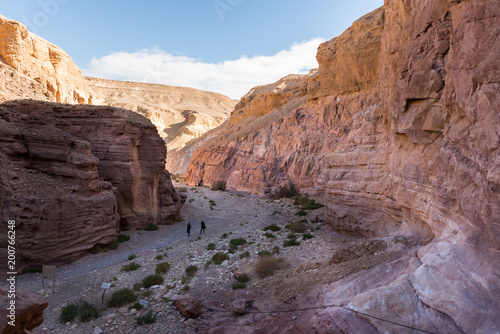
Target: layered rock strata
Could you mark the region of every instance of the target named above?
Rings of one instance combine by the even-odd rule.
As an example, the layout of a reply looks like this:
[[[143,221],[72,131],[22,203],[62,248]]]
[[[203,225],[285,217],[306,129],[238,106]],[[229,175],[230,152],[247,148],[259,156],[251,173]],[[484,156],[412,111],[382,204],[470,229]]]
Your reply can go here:
[[[167,169],[173,173],[183,173],[191,156],[191,150],[184,150],[182,154],[177,154],[178,151],[210,130],[217,127],[227,119],[236,102],[224,95],[191,88],[133,82],[128,82],[91,78],[86,78],[88,84],[102,99],[102,104],[131,110],[148,118],[156,126],[161,137],[165,140],[168,150]]]
[[[75,106],[33,101],[13,101],[2,104],[0,122],[2,147],[0,154],[2,160],[0,212],[3,220],[16,220],[17,249],[24,263],[60,263],[72,260],[82,255],[95,246],[108,244],[116,240],[119,227],[126,228],[143,227],[149,223],[162,223],[177,218],[184,199],[175,192],[165,167],[165,147],[154,126],[146,118],[129,111],[108,107]]]
[[[403,236],[412,240],[405,257],[323,288],[316,302],[328,304],[335,302],[372,315],[432,332],[489,333],[500,331],[500,279],[498,275],[500,234],[499,98],[500,3],[492,0],[468,1],[416,1],[386,0],[384,7],[363,17],[342,35],[320,46],[318,54],[319,69],[292,85],[286,83],[286,78],[273,85],[252,90],[240,103],[232,116],[209,140],[195,151],[186,174],[192,184],[209,184],[225,179],[229,187],[263,194],[290,183],[303,190],[323,195],[327,206],[328,221],[339,231],[373,237]],[[356,328],[355,322],[342,317],[342,309],[329,309],[316,315],[311,321],[317,326],[333,317],[343,319],[336,328]],[[403,329],[386,322],[364,319],[379,331],[398,332]],[[284,95],[287,86],[292,88]]]
[[[16,290],[14,299],[9,298],[9,289],[0,286],[0,315],[3,320],[0,324],[0,333],[5,334],[22,334],[26,333],[25,330],[28,331],[32,330],[43,323],[43,311],[48,305],[48,300],[45,298],[23,290]],[[14,326],[11,326],[8,322],[12,321],[8,317],[11,312],[7,309],[11,306],[10,301],[15,300],[15,309],[14,313],[15,317]]]
[[[0,15],[0,61],[20,74],[29,78],[33,85],[40,86],[41,90],[32,86],[32,90],[42,91],[49,101],[76,104],[93,104],[98,101],[94,92],[90,89],[77,66],[65,51],[28,31],[24,25],[16,21],[10,20]],[[21,98],[29,98],[22,89],[11,93],[5,92],[0,93],[4,99]],[[1,78],[9,82],[13,78]]]

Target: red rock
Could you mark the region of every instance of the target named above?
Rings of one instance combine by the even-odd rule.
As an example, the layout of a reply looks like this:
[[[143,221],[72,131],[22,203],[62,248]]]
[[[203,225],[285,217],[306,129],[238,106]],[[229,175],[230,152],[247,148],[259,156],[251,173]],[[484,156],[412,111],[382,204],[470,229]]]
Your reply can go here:
[[[26,330],[32,330],[41,325],[43,321],[43,311],[48,305],[47,299],[32,293],[17,289],[15,292],[15,299],[9,298],[9,290],[4,287],[0,287],[0,317],[5,320],[0,321],[0,333],[5,334],[24,334]],[[9,318],[7,318],[10,313],[7,309],[10,305],[10,300],[15,300],[15,326],[8,325]]]
[[[200,304],[197,299],[189,295],[185,295],[178,297],[175,301],[175,306],[181,313],[183,317],[187,319],[190,318],[197,318],[202,312]]]

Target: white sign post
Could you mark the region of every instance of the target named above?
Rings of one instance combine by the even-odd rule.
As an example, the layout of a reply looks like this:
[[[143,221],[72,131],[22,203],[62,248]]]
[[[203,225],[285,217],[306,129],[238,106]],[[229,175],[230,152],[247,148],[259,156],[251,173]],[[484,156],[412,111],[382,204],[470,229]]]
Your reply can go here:
[[[108,289],[112,286],[111,285],[110,283],[103,283],[101,287],[103,290],[104,288],[104,291],[102,297],[102,305],[104,302],[104,297],[107,290]]]

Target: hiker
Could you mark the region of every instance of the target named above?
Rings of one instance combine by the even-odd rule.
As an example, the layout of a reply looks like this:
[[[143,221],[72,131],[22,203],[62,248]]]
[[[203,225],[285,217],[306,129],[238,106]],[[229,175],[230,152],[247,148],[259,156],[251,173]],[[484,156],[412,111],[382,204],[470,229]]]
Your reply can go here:
[[[203,220],[201,222],[201,226],[200,235],[201,235],[203,231],[204,235],[205,233],[206,226]]]
[[[188,222],[187,226],[187,230],[188,238],[190,236],[191,226],[190,222]]]

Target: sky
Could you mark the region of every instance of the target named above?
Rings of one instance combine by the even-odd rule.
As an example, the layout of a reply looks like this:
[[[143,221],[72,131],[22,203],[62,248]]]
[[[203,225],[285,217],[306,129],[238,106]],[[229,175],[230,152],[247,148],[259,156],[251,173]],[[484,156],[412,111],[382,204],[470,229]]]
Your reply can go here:
[[[144,0],[140,1],[112,0],[0,0],[0,14],[25,24],[30,31],[59,46],[69,54],[85,75],[109,79],[147,82],[190,87],[218,92],[237,99],[246,94],[253,86],[271,83],[289,74],[304,74],[318,66],[315,57],[318,45],[339,35],[358,18],[383,5],[383,0],[352,0],[348,1],[328,0],[290,0],[284,1],[262,0]]]

